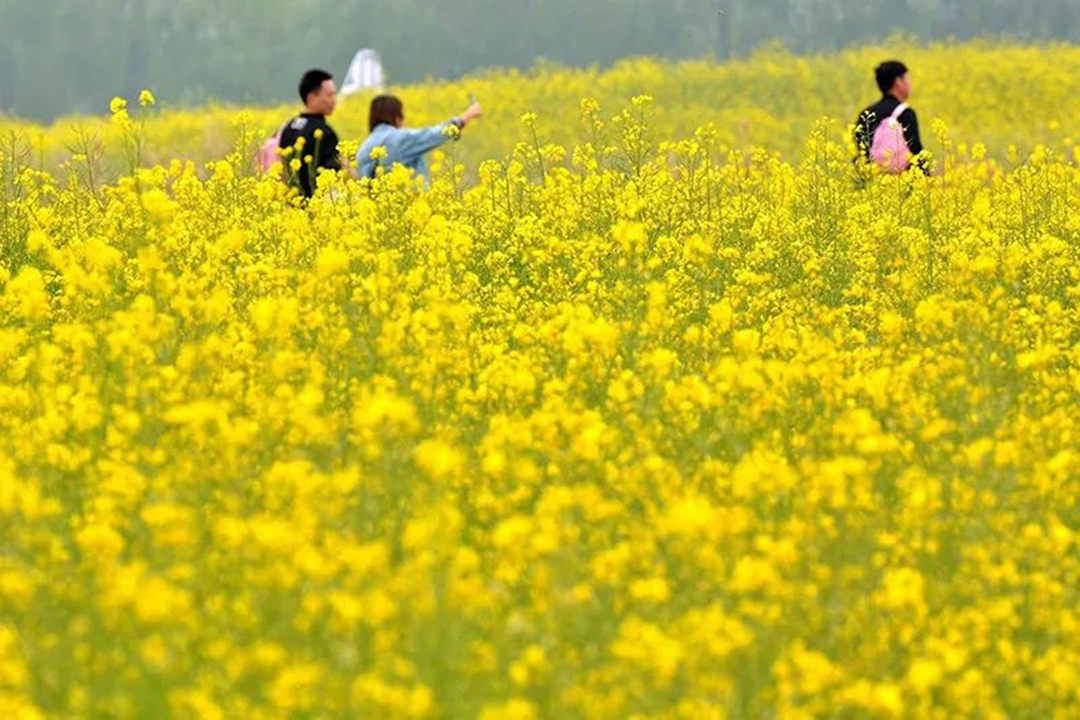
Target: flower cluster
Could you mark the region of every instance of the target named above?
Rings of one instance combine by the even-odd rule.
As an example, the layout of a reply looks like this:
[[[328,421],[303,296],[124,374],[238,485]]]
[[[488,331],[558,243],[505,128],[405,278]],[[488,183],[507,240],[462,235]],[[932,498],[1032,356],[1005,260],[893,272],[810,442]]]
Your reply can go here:
[[[945,177],[888,177],[859,188],[835,127],[813,129],[799,158],[723,149],[713,126],[667,141],[666,109],[657,91],[608,120],[599,101],[573,102],[590,137],[566,152],[539,138],[479,167],[474,185],[442,172],[427,191],[399,167],[375,182],[327,173],[304,207],[275,178],[254,176],[243,152],[200,168],[186,161],[139,169],[106,187],[33,169],[0,149],[0,702],[2,716],[286,717],[809,717],[1073,716],[1080,712],[1080,367],[1080,169],[1045,149],[1010,169],[982,150],[945,156]]]

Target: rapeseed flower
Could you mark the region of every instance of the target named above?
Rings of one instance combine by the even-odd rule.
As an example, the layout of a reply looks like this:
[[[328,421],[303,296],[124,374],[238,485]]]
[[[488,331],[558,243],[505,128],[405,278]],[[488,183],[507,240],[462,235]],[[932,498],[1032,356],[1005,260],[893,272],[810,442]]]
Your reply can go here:
[[[1055,138],[1069,131],[1067,81],[1077,52],[960,44],[911,50],[929,64],[970,69],[973,88],[952,95],[942,80],[927,79],[927,108],[962,115],[937,126],[946,178],[882,178],[857,188],[840,126],[812,122],[828,108],[818,94],[787,108],[788,91],[829,61],[842,88],[875,51],[858,49],[823,61],[765,54],[743,64],[626,62],[604,72],[557,69],[484,77],[497,134],[478,127],[462,150],[487,159],[473,178],[445,170],[425,189],[399,169],[374,180],[334,176],[302,207],[276,178],[255,176],[242,146],[203,165],[208,117],[173,109],[132,120],[118,98],[102,132],[113,177],[99,178],[91,149],[58,176],[0,156],[0,519],[7,541],[0,560],[0,713],[14,717],[105,715],[460,717],[1039,716],[1077,715],[1080,426],[1076,310],[1080,295],[1080,173]],[[1019,128],[987,114],[978,68],[992,68],[995,92],[1041,123]],[[454,85],[410,88],[410,107],[440,109]],[[33,142],[45,162],[67,139],[58,126]],[[281,154],[296,169],[308,154],[301,146]],[[246,121],[271,127],[271,111],[252,111]],[[359,121],[346,102],[341,126]]]

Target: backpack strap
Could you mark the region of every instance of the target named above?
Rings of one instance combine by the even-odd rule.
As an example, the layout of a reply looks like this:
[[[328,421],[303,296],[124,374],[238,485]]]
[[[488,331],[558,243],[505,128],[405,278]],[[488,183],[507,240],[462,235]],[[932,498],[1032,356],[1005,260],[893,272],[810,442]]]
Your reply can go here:
[[[905,103],[900,103],[889,118],[895,121],[905,112],[906,112],[909,106]]]

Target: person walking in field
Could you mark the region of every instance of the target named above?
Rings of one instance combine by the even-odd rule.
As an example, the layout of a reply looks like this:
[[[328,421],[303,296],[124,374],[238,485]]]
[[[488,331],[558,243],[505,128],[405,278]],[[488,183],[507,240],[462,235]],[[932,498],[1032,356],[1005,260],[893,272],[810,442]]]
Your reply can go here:
[[[929,174],[928,162],[924,156],[917,115],[907,103],[911,93],[912,85],[908,69],[901,61],[887,61],[878,66],[875,71],[877,85],[882,93],[882,98],[861,112],[856,121],[854,132],[856,146],[859,154],[857,160],[871,162],[890,174],[899,174],[911,168],[913,162],[924,174]]]
[[[447,121],[430,127],[419,129],[404,129],[405,114],[401,100],[392,95],[382,95],[372,99],[369,116],[369,135],[359,149],[357,156],[358,175],[362,178],[375,178],[379,167],[389,169],[396,165],[404,165],[430,183],[430,176],[425,155],[458,134],[452,129],[461,130],[483,114],[481,105],[474,100],[462,114]]]
[[[343,165],[338,148],[338,136],[325,119],[335,111],[337,90],[332,75],[323,70],[313,69],[304,74],[299,84],[299,93],[305,107],[304,112],[288,122],[282,129],[279,144],[286,180],[297,188],[304,197],[309,198],[313,196],[317,183],[318,169],[341,170]]]

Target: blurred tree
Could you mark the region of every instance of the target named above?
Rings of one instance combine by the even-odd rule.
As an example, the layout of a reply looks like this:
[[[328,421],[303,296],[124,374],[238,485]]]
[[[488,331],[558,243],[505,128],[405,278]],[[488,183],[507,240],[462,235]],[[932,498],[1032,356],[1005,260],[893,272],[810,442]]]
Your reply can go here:
[[[151,86],[169,103],[197,103],[212,99],[242,103],[292,100],[299,73],[316,65],[340,73],[360,46],[379,49],[392,82],[400,83],[427,77],[453,77],[485,65],[528,67],[540,57],[569,64],[606,64],[626,55],[647,54],[676,58],[710,55],[721,58],[742,56],[768,40],[779,40],[797,52],[816,51],[879,40],[898,30],[929,39],[993,34],[1034,41],[1052,38],[1080,40],[1080,0],[791,0],[457,0],[449,4],[423,0],[182,0],[0,0],[0,110],[43,119],[69,112],[101,112],[113,94],[133,95],[143,86]]]

